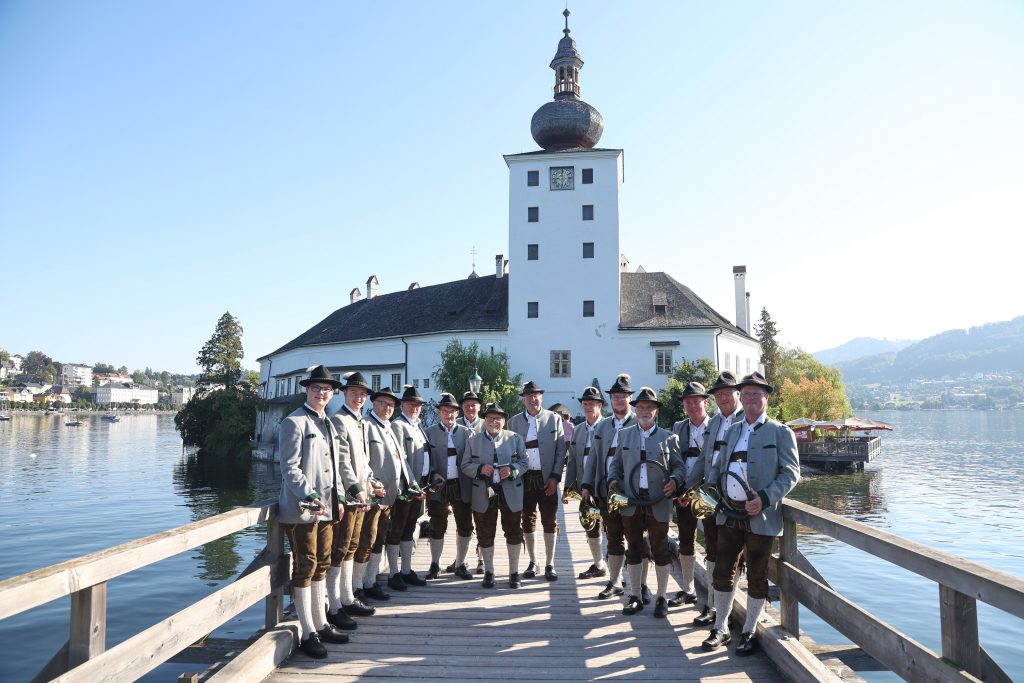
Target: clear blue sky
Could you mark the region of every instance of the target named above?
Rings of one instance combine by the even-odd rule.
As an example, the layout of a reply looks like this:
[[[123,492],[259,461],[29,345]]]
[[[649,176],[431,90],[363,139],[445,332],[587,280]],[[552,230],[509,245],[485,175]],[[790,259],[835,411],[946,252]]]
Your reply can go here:
[[[58,360],[192,371],[196,354],[225,310],[242,320],[247,367],[348,301],[348,292],[376,273],[382,293],[466,277],[475,246],[479,273],[491,272],[494,254],[507,252],[507,169],[500,155],[534,150],[529,117],[552,95],[549,63],[561,35],[563,2],[173,2],[0,0],[0,248],[3,270],[0,346],[13,352],[44,351]],[[634,266],[669,272],[730,318],[734,315],[731,266],[746,264],[753,310],[767,306],[787,343],[818,351],[857,336],[913,338],[1024,314],[1017,292],[1024,195],[1024,3],[1012,1],[748,1],[721,2],[573,2],[570,26],[583,58],[582,97],[603,112],[606,130],[599,146],[625,148],[626,180],[622,193],[622,248]]]

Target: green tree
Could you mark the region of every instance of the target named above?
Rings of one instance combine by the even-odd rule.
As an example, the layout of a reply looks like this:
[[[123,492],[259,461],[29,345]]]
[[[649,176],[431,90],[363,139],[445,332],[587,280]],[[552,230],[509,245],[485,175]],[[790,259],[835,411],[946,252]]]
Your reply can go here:
[[[5,350],[0,349],[0,363],[4,363],[10,361],[10,353]]]
[[[147,379],[146,374],[141,371],[137,370],[132,373],[132,381],[136,384],[145,384]]]
[[[761,346],[761,353],[760,362],[764,368],[765,378],[770,385],[775,386],[778,379],[777,371],[782,359],[782,350],[777,339],[778,335],[778,330],[767,309],[763,307],[761,312],[760,323],[754,326],[755,334]]]
[[[440,363],[436,366],[432,374],[436,387],[444,392],[450,392],[458,398],[469,388],[468,383],[469,377],[473,375],[474,367],[482,379],[481,398],[485,403],[496,402],[510,415],[521,410],[521,400],[518,396],[523,374],[509,375],[509,358],[507,352],[501,352],[490,354],[481,353],[478,343],[474,341],[467,348],[458,339],[451,339],[440,355]]]
[[[52,358],[40,351],[30,351],[23,362],[22,372],[32,376],[44,382],[49,383],[54,382],[59,375],[61,367],[59,363],[55,363]]]
[[[685,417],[681,396],[688,382],[695,381],[702,383],[706,388],[711,386],[718,375],[718,371],[713,361],[707,358],[701,358],[691,362],[683,358],[676,365],[666,384],[658,394],[659,401],[663,404],[659,410],[658,417],[659,423],[665,427],[670,427],[677,421]],[[708,405],[709,414],[713,414],[715,404],[711,400]]]
[[[227,388],[235,386],[240,381],[241,363],[243,352],[241,337],[243,330],[238,320],[226,311],[218,321],[214,333],[202,348],[197,357],[197,363],[202,370],[201,382],[209,384],[220,384]]]
[[[170,381],[171,377],[171,373],[167,371],[162,371],[159,376],[160,382],[165,386],[169,386]]]
[[[807,417],[822,420],[835,419],[851,415],[852,411],[840,371],[834,367],[821,363],[809,353],[799,348],[783,348],[781,352],[776,378],[775,406],[781,409],[781,416],[786,420]],[[814,398],[814,391],[821,393],[820,397]],[[795,405],[788,405],[792,397]],[[813,411],[818,417],[813,416],[809,411]]]
[[[93,372],[96,373],[113,374],[117,372],[117,369],[113,365],[102,363],[96,363],[93,367]]]

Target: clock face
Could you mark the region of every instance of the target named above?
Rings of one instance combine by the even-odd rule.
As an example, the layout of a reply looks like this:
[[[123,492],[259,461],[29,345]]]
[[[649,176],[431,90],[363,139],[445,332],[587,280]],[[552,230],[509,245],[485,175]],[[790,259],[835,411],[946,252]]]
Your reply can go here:
[[[574,187],[574,167],[550,167],[550,190],[572,190]]]

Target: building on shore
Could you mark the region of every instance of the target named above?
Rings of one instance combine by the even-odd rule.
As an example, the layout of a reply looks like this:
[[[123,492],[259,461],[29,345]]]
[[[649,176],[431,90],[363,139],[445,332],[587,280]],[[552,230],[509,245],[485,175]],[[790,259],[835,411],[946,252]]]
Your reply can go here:
[[[476,342],[483,353],[508,352],[512,372],[536,381],[546,389],[545,402],[576,405],[575,397],[592,382],[607,383],[619,372],[631,373],[634,386],[663,387],[677,361],[707,357],[719,368],[742,374],[758,369],[761,348],[750,333],[745,267],[735,266],[731,277],[737,300],[736,323],[717,312],[688,287],[664,272],[631,271],[620,245],[619,196],[624,179],[623,149],[596,147],[605,126],[599,111],[581,99],[579,73],[583,65],[567,21],[550,67],[556,75],[553,99],[536,110],[530,128],[539,150],[503,156],[509,172],[508,257],[496,255],[493,273],[422,287],[415,281],[404,290],[378,295],[380,283],[374,274],[367,279],[365,297],[358,288],[351,290],[348,304],[260,359],[260,395],[270,401],[257,422],[258,443],[272,442],[284,408],[294,403],[309,368],[323,363],[336,378],[353,369],[362,372],[374,389],[389,385],[397,393],[403,384],[416,385],[427,400],[439,398],[431,376],[446,345],[454,338],[466,345]],[[341,407],[338,395],[327,410]]]
[[[84,386],[91,387],[93,382],[93,371],[92,366],[74,363],[67,363],[62,366],[61,377],[61,384],[70,387]]]
[[[179,410],[194,397],[197,391],[196,387],[177,386],[170,390],[170,398],[174,409]]]
[[[153,405],[158,404],[158,389],[138,384],[129,382],[125,383],[109,383],[95,388],[95,403],[99,405],[120,404]]]

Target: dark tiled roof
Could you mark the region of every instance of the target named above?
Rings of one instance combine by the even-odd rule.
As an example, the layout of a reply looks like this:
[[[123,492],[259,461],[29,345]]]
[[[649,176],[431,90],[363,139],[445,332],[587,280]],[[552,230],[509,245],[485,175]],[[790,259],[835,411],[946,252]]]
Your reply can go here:
[[[355,302],[337,310],[310,329],[272,353],[259,359],[294,348],[350,341],[443,332],[508,329],[508,279],[489,275],[381,295]]]
[[[620,282],[620,329],[649,329],[719,327],[745,336],[749,336],[712,308],[691,290],[663,272],[622,272]],[[655,313],[654,295],[665,295],[665,313]]]

